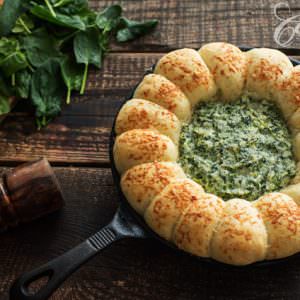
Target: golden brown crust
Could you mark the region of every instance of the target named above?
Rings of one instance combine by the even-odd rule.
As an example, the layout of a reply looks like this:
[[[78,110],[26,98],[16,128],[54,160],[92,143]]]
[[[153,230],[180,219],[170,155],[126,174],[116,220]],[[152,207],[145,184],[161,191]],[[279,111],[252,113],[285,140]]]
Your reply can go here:
[[[246,52],[248,68],[247,72],[246,89],[254,98],[259,99],[276,100],[277,94],[277,87],[281,85],[283,81],[287,78],[293,67],[288,57],[278,50],[263,48],[258,49],[253,49]]]
[[[225,204],[219,197],[211,194],[202,193],[197,201],[193,201],[186,211],[182,215],[174,231],[173,240],[178,247],[197,256],[208,257],[210,256],[210,242],[217,223],[222,215]]]
[[[220,95],[222,100],[226,101],[230,101],[237,100],[241,95],[243,91],[245,83],[246,78],[247,66],[247,60],[245,54],[237,47],[227,43],[218,42],[214,43],[205,44],[199,51],[199,52],[209,69],[213,76],[217,86],[220,90]]]
[[[294,182],[296,183],[291,182],[291,184],[283,189],[279,192],[285,194],[292,198],[297,204],[298,205],[300,205],[300,183],[298,182]]]
[[[300,251],[300,212],[296,203],[288,196],[282,193],[271,193],[263,196],[253,203],[253,206],[258,209],[267,229],[268,235],[268,247],[266,259],[276,259],[286,257]]]
[[[290,123],[294,121],[297,124],[299,121],[294,119],[290,119],[300,106],[300,66],[295,66],[291,71],[287,77],[283,81],[278,83],[276,92],[277,94],[276,100],[285,117]]]
[[[211,73],[198,52],[192,49],[185,48],[170,52],[162,57],[157,64],[154,72],[164,76],[178,86],[183,91],[190,101],[193,106],[202,101],[211,100],[216,93],[217,90]]]
[[[180,121],[187,122],[190,120],[191,114],[191,106],[189,101],[183,92],[173,83],[166,78],[160,75],[156,74],[147,74],[136,89],[134,94],[134,98],[146,99],[153,102],[158,104],[172,112],[177,116]]]
[[[173,181],[164,188],[161,193],[156,196],[148,207],[146,211],[144,216],[145,220],[150,227],[157,233],[162,237],[168,240],[171,240],[174,228],[181,215],[189,206],[193,202],[198,200],[204,192],[201,186],[189,179],[180,179]]]
[[[240,199],[233,199],[226,202],[224,213],[220,221],[215,230],[215,233],[212,238],[211,247],[211,256],[215,259],[222,262],[235,265],[245,265],[262,260],[265,258],[267,246],[267,233],[263,222],[257,210],[248,201]]]
[[[133,129],[135,130],[130,130],[123,133],[117,137],[114,146],[114,158],[116,167],[120,174],[121,174],[130,168],[136,165],[143,163],[158,161],[177,161],[178,155],[178,149],[169,137],[157,133],[150,130],[140,129]]]
[[[181,178],[185,178],[186,176],[181,167],[177,163],[171,162],[155,162],[151,163],[147,163],[136,166],[130,169],[122,176],[121,183],[121,187],[124,194],[127,199],[132,206],[139,214],[143,215],[146,209],[155,196],[157,195],[173,180]]]
[[[117,117],[115,126],[115,130],[118,135],[126,131],[134,129],[150,129],[152,130],[168,136],[172,139],[174,143],[178,144],[181,127],[181,123],[176,116],[176,115],[161,106],[146,100],[138,99],[133,99],[128,101],[124,104]]]

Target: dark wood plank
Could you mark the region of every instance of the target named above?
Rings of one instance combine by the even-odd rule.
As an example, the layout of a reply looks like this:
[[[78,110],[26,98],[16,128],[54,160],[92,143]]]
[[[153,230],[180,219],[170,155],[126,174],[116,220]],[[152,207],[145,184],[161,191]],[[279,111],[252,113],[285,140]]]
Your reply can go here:
[[[152,66],[162,54],[128,53],[115,53],[107,57],[102,71],[91,70],[86,96],[74,96],[72,104],[65,107],[61,115],[45,129],[37,132],[34,122],[33,117],[23,112],[26,108],[26,104],[20,104],[16,111],[9,116],[1,125],[0,130],[0,164],[4,164],[25,161],[43,156],[47,156],[50,161],[58,163],[108,165],[108,141],[113,119],[121,104],[142,77],[146,69]]]
[[[63,300],[78,299],[164,299],[168,300],[179,299],[237,299],[300,299],[300,258],[293,258],[288,262],[276,266],[245,269],[234,269],[226,267],[205,264],[187,255],[179,254],[154,240],[129,240],[119,241],[93,259],[67,280],[51,299]],[[20,274],[44,263],[71,248],[106,224],[112,217],[117,207],[118,196],[113,184],[109,169],[77,168],[56,168],[55,171],[60,181],[65,194],[67,205],[62,211],[29,224],[23,225],[1,235],[0,258],[1,263],[0,274],[0,299],[7,299],[7,292],[14,279]],[[7,169],[1,168],[0,173]]]
[[[153,34],[149,35],[131,43],[120,45],[114,44],[113,51],[167,51],[181,47],[189,47],[196,48],[205,43],[216,41],[227,41],[239,45],[245,45],[261,47],[277,47],[273,37],[274,31],[276,27],[280,22],[275,16],[274,11],[274,5],[280,1],[274,0],[266,0],[262,1],[252,0],[243,1],[235,0],[204,0],[198,1],[192,0],[176,1],[146,0],[148,1],[132,0],[117,1],[122,4],[125,10],[124,14],[131,18],[140,20],[143,19],[155,18],[159,20],[159,25]],[[97,10],[116,2],[109,0],[103,1],[91,0],[90,5]],[[288,3],[293,15],[300,14],[300,8],[298,0],[289,0]],[[286,6],[281,8],[278,14],[285,18],[291,16]],[[296,40],[289,46],[295,50],[300,47],[300,42]]]

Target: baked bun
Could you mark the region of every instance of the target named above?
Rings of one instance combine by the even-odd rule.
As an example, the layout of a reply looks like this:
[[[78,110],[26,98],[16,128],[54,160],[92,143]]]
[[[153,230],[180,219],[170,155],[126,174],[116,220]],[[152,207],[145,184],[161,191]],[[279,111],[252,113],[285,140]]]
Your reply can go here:
[[[181,178],[185,178],[186,176],[181,167],[177,163],[171,162],[152,162],[135,166],[124,173],[121,180],[121,187],[124,194],[126,198],[131,205],[139,214],[143,215],[146,209],[155,196],[159,194],[171,181]]]
[[[263,260],[265,257],[267,249],[267,233],[263,221],[259,215],[258,211],[248,201],[240,199],[231,199],[225,203],[224,213],[220,221],[215,230],[211,243],[211,254],[212,258],[225,263],[236,265],[246,265],[254,262]]]
[[[258,99],[275,100],[277,93],[277,87],[280,86],[292,70],[293,66],[287,56],[281,52],[277,50],[264,48],[258,48],[246,52],[248,68],[247,74],[246,85],[246,89],[250,94],[253,98]]]
[[[182,214],[175,228],[173,238],[175,244],[181,249],[198,256],[205,257],[210,257],[210,242],[216,226],[222,216],[225,203],[222,199],[214,195],[206,193],[202,193],[197,201],[193,201],[186,211]]]
[[[242,94],[244,88],[246,76],[247,66],[247,61],[246,56],[240,49],[233,45],[227,43],[218,42],[206,44],[198,51],[210,70],[214,77],[215,82],[220,91],[220,96],[222,100],[227,101],[233,101],[238,99]]]
[[[300,106],[300,64],[292,69],[288,76],[286,76],[285,80],[278,85],[278,89],[276,99],[279,106],[283,114],[290,124],[295,126],[295,130],[299,128],[299,111],[294,117],[293,114],[297,111]]]
[[[188,179],[179,179],[174,181],[173,181],[164,188],[161,193],[156,196],[150,204],[146,210],[144,216],[145,220],[150,227],[159,235],[167,240],[171,240],[173,232],[173,230],[181,215],[194,201],[198,201],[204,192],[201,186],[196,183],[192,180]]]
[[[297,204],[298,205],[300,205],[300,183],[298,182],[299,183],[294,183],[282,189],[280,192],[281,193],[285,194],[292,198]]]
[[[293,141],[293,149],[294,155],[298,162],[299,160],[300,162],[300,133],[297,133],[294,138]]]
[[[124,132],[116,138],[113,151],[115,164],[118,171],[121,174],[130,168],[136,165],[143,163],[158,161],[177,161],[178,155],[178,149],[169,137],[157,133],[150,130],[140,129],[135,129]]]
[[[217,89],[213,79],[213,77],[200,55],[196,50],[185,48],[184,49],[176,50],[164,55],[158,62],[155,68],[155,73],[164,76],[178,86],[183,91],[190,101],[193,107],[194,106],[201,101],[212,100],[216,93]]]
[[[268,245],[266,259],[276,259],[286,257],[300,251],[300,240],[299,236],[300,232],[300,217],[298,205],[293,200],[293,199],[286,195],[281,193],[271,193],[263,196],[252,204],[258,209],[260,214],[264,221],[268,234]]]
[[[157,104],[150,102],[146,100],[137,99],[133,99],[128,101],[124,104],[117,117],[115,126],[115,130],[118,135],[126,131],[133,129],[150,129],[166,135],[172,139],[174,143],[178,144],[181,128],[181,123],[176,116],[176,115],[164,108]]]
[[[156,74],[147,74],[135,90],[134,97],[135,98],[145,99],[160,105],[165,108],[172,112],[177,116],[180,121],[185,122],[189,122],[191,115],[191,106],[189,101],[183,92],[173,83],[166,78],[160,75]]]

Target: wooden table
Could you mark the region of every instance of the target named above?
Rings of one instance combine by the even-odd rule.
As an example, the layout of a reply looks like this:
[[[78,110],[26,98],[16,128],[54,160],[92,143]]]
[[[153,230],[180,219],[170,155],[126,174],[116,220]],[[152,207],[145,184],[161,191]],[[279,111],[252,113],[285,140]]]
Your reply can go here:
[[[114,116],[122,101],[148,68],[164,53],[176,48],[187,47],[199,48],[204,43],[215,41],[228,41],[238,45],[278,47],[273,39],[273,34],[278,21],[273,12],[273,6],[280,0],[206,0],[164,0],[129,0],[120,2],[125,7],[126,15],[136,19],[158,18],[160,22],[158,28],[153,34],[134,42],[121,45],[114,44],[112,50],[101,71],[91,70],[86,95],[82,97],[74,96],[72,104],[64,109],[62,115],[46,128],[37,132],[32,117],[24,111],[21,102],[0,127],[0,155],[1,173],[22,162],[43,156],[47,157],[53,165],[63,188],[67,204],[63,210],[27,225],[19,227],[1,235],[0,244],[0,298],[7,299],[7,292],[14,279],[20,274],[44,263],[79,243],[109,221],[117,207],[118,198],[111,176],[108,154],[108,138]],[[178,254],[153,240],[125,240],[114,244],[79,270],[53,295],[52,299],[197,299],[300,299],[300,257],[283,264],[272,267],[251,269],[235,269],[206,265],[186,256]],[[300,14],[299,0],[289,0],[290,13],[286,7],[280,10],[281,16]],[[94,0],[89,2],[93,8],[99,9],[116,1],[100,1]],[[300,55],[299,42],[284,51],[291,56]]]

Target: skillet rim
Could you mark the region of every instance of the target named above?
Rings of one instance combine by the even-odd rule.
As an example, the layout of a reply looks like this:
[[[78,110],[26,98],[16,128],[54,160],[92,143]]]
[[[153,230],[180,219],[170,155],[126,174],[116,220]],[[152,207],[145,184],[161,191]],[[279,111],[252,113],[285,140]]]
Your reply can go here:
[[[260,267],[264,267],[271,266],[284,263],[296,257],[300,257],[300,252],[294,254],[290,256],[280,259],[266,260],[255,262],[249,265],[241,266],[232,265],[217,261],[212,258],[200,257],[192,254],[180,249],[174,244],[166,240],[161,237],[147,225],[142,216],[141,216],[131,207],[121,189],[120,182],[121,177],[118,172],[115,165],[113,153],[113,148],[116,136],[115,131],[115,125],[118,114],[121,109],[125,103],[133,97],[135,90],[140,83],[146,75],[153,73],[156,63],[150,68],[145,70],[145,72],[142,76],[138,83],[133,87],[128,95],[124,99],[121,103],[117,110],[115,114],[114,119],[109,138],[109,153],[110,167],[112,174],[114,184],[117,189],[119,197],[118,201],[120,205],[124,207],[125,218],[131,217],[130,221],[136,224],[142,228],[146,232],[146,237],[153,238],[157,240],[176,251],[178,253],[195,258],[199,261],[207,264],[219,267],[224,267],[236,269],[245,269]],[[300,65],[300,61],[299,61],[288,56],[288,57],[294,66]],[[253,49],[255,47],[239,46],[242,51],[247,51]]]

